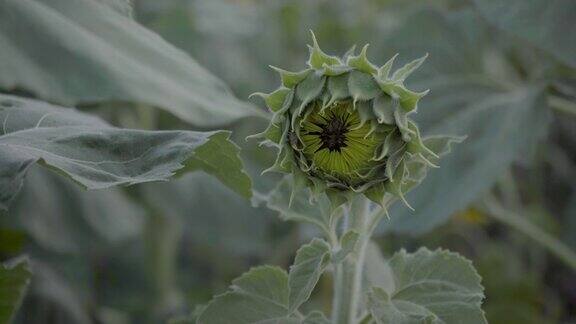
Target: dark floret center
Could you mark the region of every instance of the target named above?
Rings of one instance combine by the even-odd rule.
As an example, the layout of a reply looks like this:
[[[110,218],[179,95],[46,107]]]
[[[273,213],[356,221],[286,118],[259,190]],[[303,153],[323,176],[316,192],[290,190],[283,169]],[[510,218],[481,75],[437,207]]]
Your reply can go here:
[[[346,139],[346,134],[348,131],[348,127],[347,122],[344,118],[337,116],[333,115],[323,119],[326,123],[316,125],[323,129],[322,131],[310,133],[319,136],[322,144],[317,150],[327,149],[332,152],[336,151],[341,153],[341,149],[347,146]]]

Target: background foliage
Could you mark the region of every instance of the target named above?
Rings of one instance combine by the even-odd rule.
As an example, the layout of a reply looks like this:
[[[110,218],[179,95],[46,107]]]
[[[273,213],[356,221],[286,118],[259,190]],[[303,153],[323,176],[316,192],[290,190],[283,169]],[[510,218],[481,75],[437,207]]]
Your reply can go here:
[[[286,269],[295,257],[297,247],[317,234],[314,228],[283,221],[275,215],[286,210],[286,196],[277,191],[265,202],[260,201],[279,183],[277,176],[259,176],[273,159],[273,150],[260,149],[243,138],[266,127],[264,110],[247,101],[248,93],[273,90],[279,80],[268,64],[298,71],[308,55],[309,29],[314,30],[323,48],[330,53],[343,53],[353,44],[370,43],[369,59],[381,63],[400,52],[398,66],[429,52],[429,59],[407,83],[416,90],[431,89],[416,118],[427,134],[450,133],[469,136],[408,198],[415,212],[397,205],[379,229],[378,242],[388,260],[400,247],[412,252],[419,246],[451,249],[474,261],[486,290],[485,310],[490,323],[576,323],[576,38],[576,4],[570,0],[446,0],[424,1],[362,0],[358,1],[200,0],[61,0],[0,0],[0,206],[11,206],[0,214],[0,261],[11,260],[0,267],[0,281],[16,277],[15,302],[32,271],[31,285],[14,322],[18,323],[156,323],[190,313],[214,294],[225,292],[230,281],[254,265],[269,263]],[[131,147],[164,143],[173,151],[149,152],[148,163],[92,169],[69,161],[94,156],[93,161],[112,160],[122,151],[109,143]],[[322,277],[309,307],[330,310],[330,279]],[[238,151],[225,132],[206,133],[223,129],[232,130],[232,141],[241,146],[243,165],[252,178],[256,207],[252,207],[250,184],[236,155]],[[70,179],[92,189],[169,178],[175,171],[180,176],[169,182],[158,182],[86,192]],[[0,322],[9,317],[7,309],[14,306],[0,302]],[[287,220],[300,217],[297,209],[282,217]],[[39,148],[50,148],[48,156],[36,154]],[[26,253],[30,261],[10,259]],[[74,149],[59,139],[65,133]],[[313,221],[322,222],[320,210]],[[134,158],[144,153],[132,151]]]

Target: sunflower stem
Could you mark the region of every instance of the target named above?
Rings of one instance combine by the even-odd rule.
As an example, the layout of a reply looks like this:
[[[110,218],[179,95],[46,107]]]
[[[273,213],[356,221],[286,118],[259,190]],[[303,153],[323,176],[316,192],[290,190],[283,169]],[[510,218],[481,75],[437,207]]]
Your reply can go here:
[[[364,198],[355,200],[348,208],[348,225],[343,234],[349,230],[354,230],[360,235],[356,246],[354,250],[346,259],[336,266],[334,280],[334,293],[332,315],[332,322],[339,324],[353,324],[357,323],[362,290],[362,285],[364,262],[367,247],[371,234],[371,221],[369,218],[369,203],[367,199]]]

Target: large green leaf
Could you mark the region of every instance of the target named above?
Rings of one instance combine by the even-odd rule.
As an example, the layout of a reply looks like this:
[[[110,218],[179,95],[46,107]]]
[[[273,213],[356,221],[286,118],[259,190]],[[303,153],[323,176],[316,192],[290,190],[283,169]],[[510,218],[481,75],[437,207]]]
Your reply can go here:
[[[31,275],[27,260],[23,259],[11,264],[0,264],[0,323],[9,323],[15,311],[19,306],[26,291]]]
[[[395,231],[414,233],[421,233],[441,224],[445,221],[456,211],[464,208],[480,194],[488,190],[497,179],[505,172],[512,162],[530,157],[529,149],[545,134],[549,119],[543,88],[528,88],[508,93],[495,93],[476,102],[467,102],[464,106],[452,105],[453,111],[445,113],[446,118],[433,127],[436,132],[450,132],[468,136],[464,142],[456,147],[441,163],[440,169],[432,170],[421,186],[415,189],[407,198],[416,211],[412,212],[397,204],[392,211],[392,220],[385,224]],[[470,85],[470,92],[474,86]]]
[[[303,246],[298,250],[294,264],[291,266],[288,280],[289,292],[290,290],[288,303],[290,311],[296,311],[304,302],[308,300],[321,275],[330,261],[331,251],[330,247],[327,242],[315,238],[312,242]]]
[[[313,311],[307,315],[302,324],[330,324],[331,322],[325,316],[322,312],[318,311]]]
[[[230,134],[227,132],[220,132],[211,136],[209,141],[196,149],[194,154],[195,158],[188,160],[186,164],[186,168],[179,172],[188,172],[197,170],[201,170],[217,178],[224,184],[238,193],[245,197],[251,197],[251,180],[247,173],[242,168],[242,161],[239,156],[239,147],[229,139]]]
[[[228,123],[242,117],[260,114],[254,107],[236,99],[222,82],[181,51],[170,45],[157,35],[108,6],[94,0],[2,0],[0,8],[0,87],[6,90],[23,89],[42,99],[64,105],[87,104],[102,102],[135,102],[165,109],[192,124],[204,127],[212,127]],[[110,5],[123,12],[124,1],[106,1]]]
[[[522,39],[528,42],[576,69],[576,2],[571,0],[509,0],[505,1],[497,0],[473,0],[485,19],[498,28]]]
[[[246,197],[250,196],[250,181],[247,175],[242,169],[241,161],[237,157],[238,150],[236,146],[228,142],[228,132],[147,131],[113,128],[97,118],[69,109],[61,108],[41,102],[12,96],[0,95],[0,190],[0,207],[5,209],[21,187],[27,169],[36,161],[67,176],[88,189],[97,189],[153,181],[166,180],[188,163],[195,165],[189,170],[202,169],[221,178],[236,191]]]
[[[301,319],[294,314],[302,304],[308,300],[321,275],[330,261],[330,247],[324,240],[316,239],[301,247],[297,252],[295,261],[288,274],[280,268],[268,266],[262,266],[254,268],[233,281],[230,291],[215,297],[208,305],[199,318],[198,323],[205,324],[217,324],[232,323],[237,324],[250,323],[254,324],[259,323],[322,323],[323,315],[316,313],[312,313],[305,319]]]
[[[426,134],[443,134],[466,135],[467,139],[462,143],[454,146],[453,151],[440,161],[440,169],[431,169],[422,184],[406,196],[407,200],[414,207],[415,213],[397,203],[391,210],[391,221],[381,222],[387,230],[417,234],[427,231],[443,223],[455,212],[464,208],[482,193],[489,189],[513,162],[529,160],[534,145],[546,135],[551,116],[547,104],[543,85],[526,81],[514,81],[514,76],[507,73],[510,67],[506,58],[485,45],[485,35],[480,21],[469,11],[448,15],[429,8],[417,11],[407,17],[407,21],[418,21],[418,24],[402,24],[384,44],[408,57],[420,55],[425,52],[430,52],[429,60],[423,65],[421,73],[410,76],[415,88],[431,89],[430,93],[421,103],[418,114],[415,118]],[[424,38],[421,30],[428,30]]]
[[[202,324],[219,323],[217,324],[234,323],[240,324],[249,323],[261,323],[268,321],[272,322],[287,318],[288,314],[288,276],[285,271],[277,267],[265,266],[260,266],[249,271],[233,281],[230,291],[215,297],[214,299],[202,313],[198,320],[198,324]]]
[[[432,251],[422,248],[413,254],[409,254],[404,251],[397,252],[390,260],[389,264],[394,281],[393,286],[383,287],[373,287],[368,296],[368,307],[373,319],[380,324],[402,324],[435,323],[455,324],[464,323],[470,324],[487,323],[483,312],[480,307],[483,297],[483,289],[480,283],[481,279],[470,262],[457,254],[441,250]]]

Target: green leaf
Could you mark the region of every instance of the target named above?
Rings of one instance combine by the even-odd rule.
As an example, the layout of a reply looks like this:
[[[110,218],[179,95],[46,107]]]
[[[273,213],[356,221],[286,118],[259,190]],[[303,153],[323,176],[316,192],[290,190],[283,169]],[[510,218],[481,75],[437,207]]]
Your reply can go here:
[[[152,32],[107,6],[95,1],[67,0],[8,0],[3,2],[0,14],[0,85],[4,90],[23,89],[42,99],[64,105],[91,104],[105,102],[132,102],[162,108],[192,124],[203,127],[212,127],[227,124],[239,118],[261,114],[256,108],[235,98],[223,82],[211,74],[185,53],[174,47]],[[107,3],[120,3],[126,2],[106,0]]]
[[[404,251],[397,252],[388,262],[394,276],[394,288],[373,287],[368,294],[368,307],[376,323],[383,324],[444,323],[448,324],[465,323],[474,324],[487,322],[480,306],[483,298],[483,289],[480,283],[481,279],[470,262],[457,254],[442,250],[430,251],[423,248],[410,255]]]
[[[359,238],[359,233],[353,230],[350,230],[341,237],[340,242],[340,250],[335,253],[333,258],[333,262],[337,264],[343,261],[354,249]]]
[[[510,0],[505,2],[497,0],[474,0],[475,5],[486,20],[498,28],[528,42],[574,68],[576,68],[576,16],[576,2],[569,0],[557,0],[553,1],[543,0]]]
[[[296,255],[295,261],[288,274],[283,270],[277,267],[267,266],[261,266],[252,269],[233,281],[229,291],[221,295],[216,296],[207,306],[198,319],[198,324],[247,323],[292,323],[296,324],[305,323],[322,323],[318,314],[311,314],[304,322],[293,314],[304,302],[308,300],[321,275],[330,261],[330,246],[324,241],[316,238],[299,249]]]
[[[481,193],[489,189],[492,185],[508,168],[512,162],[528,158],[533,145],[539,141],[546,133],[551,113],[546,109],[546,100],[542,88],[521,89],[514,93],[496,93],[474,102],[456,105],[461,99],[453,98],[454,105],[445,104],[450,98],[448,93],[443,101],[444,111],[449,108],[459,112],[434,125],[435,133],[441,132],[468,136],[461,145],[457,145],[452,152],[440,161],[440,168],[430,170],[422,184],[406,197],[417,212],[411,213],[398,206],[394,206],[391,211],[392,221],[386,224],[393,231],[416,233],[423,233],[443,223],[456,211],[464,208]],[[446,93],[438,88],[438,92]]]
[[[486,32],[474,11],[462,11],[457,14],[445,14],[425,6],[407,17],[407,21],[419,21],[418,25],[404,24],[392,33],[391,38],[383,39],[382,43],[396,51],[414,53],[431,52],[428,61],[410,79],[416,89],[431,89],[431,93],[421,100],[418,114],[414,117],[424,136],[449,134],[467,136],[464,142],[454,147],[451,153],[442,158],[437,169],[431,169],[421,185],[405,196],[416,211],[412,212],[397,202],[390,210],[391,220],[381,224],[381,230],[414,234],[424,233],[445,222],[455,212],[464,208],[493,185],[498,178],[515,162],[529,160],[535,145],[544,138],[547,133],[551,117],[545,98],[546,94],[542,84],[519,83],[512,87],[504,87],[499,81],[507,81],[503,78],[495,78],[485,68],[483,53],[488,50],[485,46]],[[422,29],[431,31],[425,38],[422,34]],[[393,53],[389,49],[383,56]]]
[[[321,275],[324,271],[330,260],[331,252],[329,244],[323,240],[315,239],[309,243],[301,247],[297,252],[294,264],[291,266],[289,275],[288,284],[290,290],[288,303],[290,312],[297,310],[304,302],[308,300]]]
[[[261,266],[252,269],[238,278],[234,280],[230,291],[216,297],[208,304],[207,308],[203,311],[198,320],[198,324],[205,324],[216,323],[220,324],[227,323],[235,323],[239,324],[248,323],[259,323],[276,320],[276,321],[287,318],[288,312],[288,276],[285,271],[277,267],[267,266]]]
[[[0,323],[8,323],[12,320],[13,315],[20,305],[28,286],[31,275],[28,262],[26,259],[21,259],[9,264],[7,263],[0,264]]]
[[[288,287],[288,283],[285,271],[276,267],[264,266],[262,267],[258,267],[241,276],[233,281],[232,289],[236,291],[241,291],[250,295],[259,297],[267,300],[276,305],[286,305],[288,301],[286,293]]]
[[[193,156],[186,163],[186,167],[183,171],[189,172],[190,171],[201,170],[216,177],[224,184],[245,198],[250,198],[252,195],[252,183],[248,174],[243,170],[242,161],[239,156],[240,148],[229,139],[230,133],[222,131],[210,136],[209,141],[196,149]]]
[[[248,176],[241,170],[242,166],[237,156],[238,150],[236,146],[228,141],[226,132],[158,131],[146,131],[115,128],[96,118],[80,112],[47,104],[39,101],[4,95],[0,95],[0,173],[0,208],[6,209],[22,185],[23,179],[29,167],[36,162],[67,176],[88,189],[100,189],[120,185],[127,185],[152,181],[165,180],[173,176],[175,172],[183,168],[185,163],[192,163],[186,170],[201,169],[220,178],[233,189],[242,195],[249,196],[250,189]],[[219,152],[209,151],[217,148]]]
[[[313,311],[307,315],[302,324],[329,324],[331,323],[322,312],[318,311]]]

